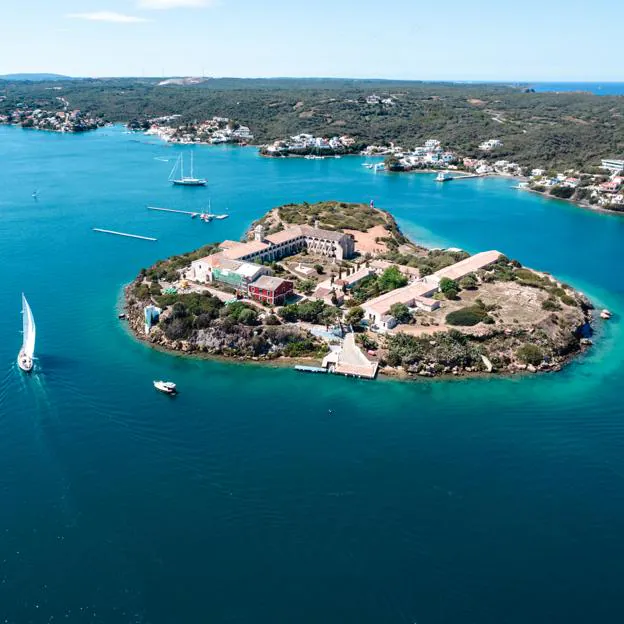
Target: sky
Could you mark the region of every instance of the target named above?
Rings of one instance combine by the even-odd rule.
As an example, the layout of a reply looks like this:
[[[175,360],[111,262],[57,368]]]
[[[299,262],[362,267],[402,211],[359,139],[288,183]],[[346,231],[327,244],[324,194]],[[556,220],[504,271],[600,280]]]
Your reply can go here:
[[[519,3],[488,0],[452,0],[423,2],[416,0],[183,0],[32,0],[8,2],[2,7],[0,25],[0,73],[47,72],[78,76],[238,76],[242,77],[307,76],[435,80],[566,81],[624,81],[624,44],[613,1],[595,0],[589,6],[585,0],[525,0]]]

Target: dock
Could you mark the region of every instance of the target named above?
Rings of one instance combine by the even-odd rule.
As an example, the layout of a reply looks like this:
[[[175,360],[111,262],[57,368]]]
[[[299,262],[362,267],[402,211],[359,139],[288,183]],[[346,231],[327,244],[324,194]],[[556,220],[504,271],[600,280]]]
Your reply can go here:
[[[294,369],[300,372],[313,373],[328,373],[327,369],[321,367],[311,366],[299,365],[295,365]]]
[[[200,214],[199,212],[195,212],[175,209],[167,208],[163,207],[147,206],[148,211],[149,210],[166,212],[175,213],[189,215],[191,216]]]
[[[139,235],[114,231],[106,229],[98,228],[93,228],[92,227],[93,231],[103,233],[138,239],[150,241],[157,241],[156,238]]]

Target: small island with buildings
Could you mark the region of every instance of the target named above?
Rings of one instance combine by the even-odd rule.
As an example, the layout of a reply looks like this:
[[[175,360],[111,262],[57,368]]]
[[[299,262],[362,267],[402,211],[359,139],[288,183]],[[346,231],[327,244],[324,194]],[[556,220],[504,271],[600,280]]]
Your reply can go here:
[[[158,348],[189,354],[297,365],[300,369],[373,379],[378,373],[407,377],[427,377],[559,370],[568,360],[591,345],[592,304],[585,296],[549,275],[525,268],[494,249],[471,255],[459,249],[426,249],[405,238],[391,215],[368,204],[329,201],[312,204],[292,204],[276,207],[252,225],[243,241],[228,240],[206,246],[194,252],[169,258],[143,270],[125,290],[125,315],[135,336]]]

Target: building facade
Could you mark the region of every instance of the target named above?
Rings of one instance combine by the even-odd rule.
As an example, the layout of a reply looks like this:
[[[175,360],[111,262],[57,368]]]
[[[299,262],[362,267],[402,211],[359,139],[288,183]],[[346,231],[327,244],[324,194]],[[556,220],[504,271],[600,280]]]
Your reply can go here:
[[[261,276],[248,286],[248,293],[250,297],[268,305],[283,305],[288,298],[293,295],[293,282],[289,280],[285,280],[277,277]]]

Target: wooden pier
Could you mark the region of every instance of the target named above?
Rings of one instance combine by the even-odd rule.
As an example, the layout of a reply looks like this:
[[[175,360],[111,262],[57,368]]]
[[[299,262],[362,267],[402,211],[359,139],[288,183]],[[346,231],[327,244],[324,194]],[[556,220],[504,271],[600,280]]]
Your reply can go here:
[[[93,228],[92,227],[93,231],[103,233],[138,239],[150,241],[157,241],[156,238],[139,235],[115,231],[99,228]]]

